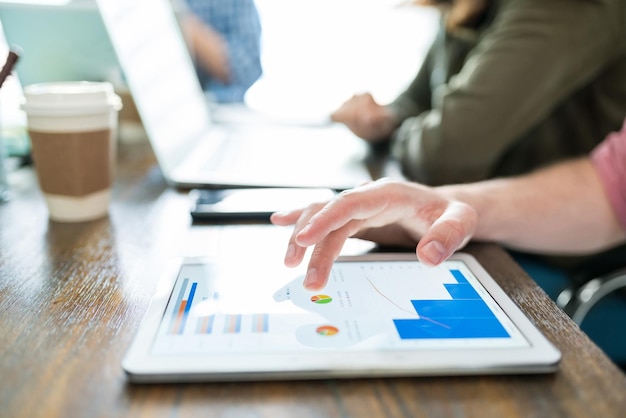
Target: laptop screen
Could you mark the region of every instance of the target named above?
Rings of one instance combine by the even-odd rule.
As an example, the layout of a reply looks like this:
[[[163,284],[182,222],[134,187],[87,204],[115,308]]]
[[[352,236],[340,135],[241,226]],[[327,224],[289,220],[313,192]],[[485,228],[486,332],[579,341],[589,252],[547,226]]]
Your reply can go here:
[[[188,148],[184,142],[191,142],[204,132],[211,122],[206,100],[197,78],[193,64],[171,5],[165,0],[98,0],[98,5],[124,73],[128,87],[132,94],[159,163],[163,170],[168,171],[178,162]]]
[[[4,0],[0,0],[0,20],[8,45],[21,47],[22,52],[19,63],[16,67],[16,72],[22,85],[44,82],[63,81],[112,81],[120,76],[119,63],[95,4],[91,2],[75,1],[62,5],[48,5],[41,3],[24,4]]]

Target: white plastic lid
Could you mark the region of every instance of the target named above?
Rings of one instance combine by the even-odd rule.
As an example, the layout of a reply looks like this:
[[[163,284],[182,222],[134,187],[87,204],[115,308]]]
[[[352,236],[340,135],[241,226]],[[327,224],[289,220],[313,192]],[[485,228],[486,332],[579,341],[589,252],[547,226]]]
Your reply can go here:
[[[57,82],[32,84],[24,88],[24,100],[21,107],[28,115],[74,115],[107,112],[113,109],[120,110],[122,106],[120,97],[116,95],[112,84],[108,82],[93,82],[81,81],[79,82]]]

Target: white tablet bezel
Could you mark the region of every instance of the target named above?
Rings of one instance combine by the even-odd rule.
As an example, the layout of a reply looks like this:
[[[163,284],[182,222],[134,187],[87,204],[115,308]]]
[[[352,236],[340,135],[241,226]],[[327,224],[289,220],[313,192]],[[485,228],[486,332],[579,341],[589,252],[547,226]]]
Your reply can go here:
[[[353,351],[291,353],[261,354],[229,354],[198,356],[165,356],[153,354],[151,349],[181,267],[185,263],[211,263],[216,261],[179,259],[173,260],[164,272],[156,293],[152,299],[134,339],[121,365],[132,382],[220,381],[294,379],[405,376],[488,374],[510,374],[547,373],[557,370],[561,355],[558,349],[550,343],[497,284],[472,255],[465,253],[455,253],[450,259],[463,262],[528,341],[529,347],[498,349],[446,350],[416,350],[360,352],[355,356]],[[414,253],[369,253],[363,255],[342,257],[337,261],[416,261]]]

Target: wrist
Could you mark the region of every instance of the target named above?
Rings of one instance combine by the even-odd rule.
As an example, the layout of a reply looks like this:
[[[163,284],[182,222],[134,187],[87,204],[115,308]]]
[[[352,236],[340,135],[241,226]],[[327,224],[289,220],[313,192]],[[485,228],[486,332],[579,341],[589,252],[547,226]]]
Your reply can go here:
[[[507,211],[502,210],[501,199],[497,198],[497,192],[492,186],[491,181],[465,184],[440,186],[436,188],[437,192],[443,197],[449,200],[462,202],[473,208],[477,216],[476,228],[473,239],[485,241],[498,241],[498,231],[503,230],[498,225],[502,216]]]

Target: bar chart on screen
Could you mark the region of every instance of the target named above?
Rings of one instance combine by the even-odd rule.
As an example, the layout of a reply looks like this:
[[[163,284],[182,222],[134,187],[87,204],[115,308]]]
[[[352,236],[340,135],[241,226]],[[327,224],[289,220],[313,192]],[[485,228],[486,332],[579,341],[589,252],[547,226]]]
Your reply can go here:
[[[391,262],[344,262],[335,264],[326,287],[320,292],[307,291],[302,285],[302,275],[294,277],[289,271],[277,266],[275,271],[268,265],[258,266],[253,263],[188,264],[183,266],[172,291],[153,349],[158,354],[248,352],[280,352],[333,349],[366,350],[374,346],[387,350],[420,349],[439,349],[465,347],[526,347],[528,342],[463,262],[451,261],[440,267],[427,267],[416,261],[395,261]]]

